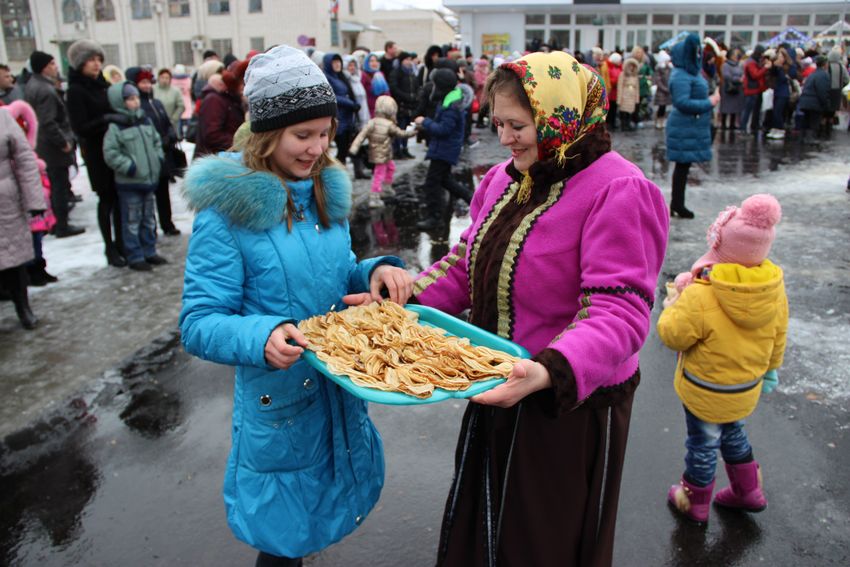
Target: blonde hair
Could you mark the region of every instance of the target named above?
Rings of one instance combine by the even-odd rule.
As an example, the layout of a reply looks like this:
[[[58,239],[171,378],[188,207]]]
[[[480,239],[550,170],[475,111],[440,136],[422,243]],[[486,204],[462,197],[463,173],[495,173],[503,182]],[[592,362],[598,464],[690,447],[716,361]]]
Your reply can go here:
[[[251,132],[244,140],[239,148],[242,152],[243,162],[250,171],[248,175],[254,172],[266,172],[277,176],[281,181],[287,193],[286,221],[288,230],[292,230],[294,202],[285,177],[286,173],[279,168],[274,161],[273,154],[286,128],[282,128],[263,132]],[[339,162],[331,156],[327,148],[314,165],[309,177],[313,180],[313,189],[320,223],[326,228],[330,226],[330,221],[327,211],[326,197],[321,172],[328,167],[339,166]],[[328,134],[330,139],[334,139],[337,126],[337,119],[332,117],[330,130]]]

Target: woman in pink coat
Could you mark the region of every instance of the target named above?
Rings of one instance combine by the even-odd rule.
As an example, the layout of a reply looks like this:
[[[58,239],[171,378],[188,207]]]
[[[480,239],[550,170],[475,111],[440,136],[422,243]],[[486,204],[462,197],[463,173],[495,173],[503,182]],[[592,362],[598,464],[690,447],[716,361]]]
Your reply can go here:
[[[490,169],[475,193],[470,210],[472,223],[449,254],[419,276],[414,293],[417,301],[455,315],[469,309],[469,322],[523,345],[534,356],[517,364],[505,384],[472,398],[463,418],[456,454],[456,468],[443,519],[437,565],[472,567],[489,565],[550,567],[611,564],[618,495],[634,392],[640,380],[638,354],[648,334],[657,281],[667,244],[668,212],[661,192],[637,167],[612,150],[605,122],[608,104],[602,77],[564,52],[531,54],[501,66],[489,77],[486,89],[502,145],[511,149],[511,159]]]

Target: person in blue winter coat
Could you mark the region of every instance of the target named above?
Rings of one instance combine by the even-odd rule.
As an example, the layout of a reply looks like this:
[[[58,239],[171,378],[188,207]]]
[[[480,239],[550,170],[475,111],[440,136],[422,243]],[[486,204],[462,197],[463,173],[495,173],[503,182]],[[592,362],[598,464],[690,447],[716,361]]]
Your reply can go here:
[[[385,286],[392,300],[404,305],[412,290],[412,280],[399,259],[389,256],[357,261],[351,249],[348,218],[351,207],[351,180],[327,150],[336,128],[337,100],[324,74],[302,51],[283,45],[253,57],[247,70],[245,91],[251,110],[251,129],[241,154],[223,154],[196,160],[185,176],[185,192],[188,203],[197,212],[186,261],[183,306],[179,320],[183,345],[188,352],[207,360],[236,367],[232,424],[232,448],[225,472],[224,497],[228,524],[236,537],[260,551],[256,566],[300,566],[302,557],[335,543],[358,527],[378,500],[384,480],[383,441],[368,416],[366,403],[344,391],[310,367],[300,356],[307,342],[295,323],[340,307],[378,301]]]
[[[472,191],[454,179],[451,169],[458,161],[463,146],[465,122],[462,91],[457,86],[459,76],[453,71],[445,67],[432,71],[431,79],[434,85],[432,97],[439,101],[434,118],[419,116],[414,120],[415,124],[429,135],[429,143],[426,157],[430,162],[424,185],[424,190],[427,208],[427,216],[416,225],[421,230],[431,230],[440,225],[442,206],[442,188],[447,189],[453,197],[463,199],[468,204],[472,197]]]
[[[343,73],[343,61],[341,55],[334,53],[326,53],[323,58],[323,71],[335,95],[338,109],[338,126],[334,140],[337,147],[336,158],[344,165],[349,154],[348,150],[357,131],[356,126],[356,117],[360,107],[357,102],[351,86]]]
[[[701,45],[699,37],[692,33],[672,48],[671,56],[674,67],[669,80],[669,87],[673,108],[667,121],[666,132],[667,160],[675,163],[672,181],[672,194],[670,206],[670,215],[690,219],[694,218],[694,213],[685,207],[685,192],[688,173],[692,163],[710,161],[712,157],[711,136],[712,111],[721,98],[717,91],[709,96],[707,80],[701,75]]]
[[[798,109],[802,111],[804,115],[802,142],[810,141],[812,136],[820,138],[824,132],[823,117],[830,113],[830,79],[827,69],[827,58],[819,55],[816,60],[816,71],[809,76],[805,81],[798,104]]]

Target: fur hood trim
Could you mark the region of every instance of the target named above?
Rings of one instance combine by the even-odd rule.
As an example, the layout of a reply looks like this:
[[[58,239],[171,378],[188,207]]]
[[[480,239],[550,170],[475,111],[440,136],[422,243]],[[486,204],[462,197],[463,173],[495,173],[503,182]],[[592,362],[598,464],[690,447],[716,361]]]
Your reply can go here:
[[[228,157],[210,156],[200,159],[191,166],[186,174],[183,192],[191,209],[198,211],[212,207],[228,218],[232,223],[250,230],[261,231],[270,229],[279,224],[286,215],[287,194],[282,180],[271,173],[251,171],[241,163],[239,153]],[[333,166],[324,169],[321,174],[324,185],[328,216],[333,223],[346,220],[351,209],[352,197],[352,186],[347,171]]]

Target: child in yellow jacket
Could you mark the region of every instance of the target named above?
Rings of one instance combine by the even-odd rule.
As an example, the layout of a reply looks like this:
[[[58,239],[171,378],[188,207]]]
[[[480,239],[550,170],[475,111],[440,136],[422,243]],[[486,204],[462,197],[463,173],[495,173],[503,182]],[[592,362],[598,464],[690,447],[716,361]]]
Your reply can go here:
[[[776,382],[776,371],[782,364],[786,341],[788,309],[782,270],[766,258],[775,237],[774,225],[781,219],[781,207],[773,195],[761,194],[747,198],[740,208],[732,206],[721,212],[708,231],[709,251],[695,263],[689,273],[680,274],[658,322],[659,337],[668,347],[679,352],[674,385],[685,409],[687,428],[685,470],[680,483],[672,486],[667,494],[669,503],[689,519],[701,523],[707,523],[717,464],[717,449],[721,451],[731,485],[715,495],[715,505],[755,512],[763,510],[767,504],[762,488],[761,473],[744,430],[744,419],[754,411],[762,391],[771,391]]]

